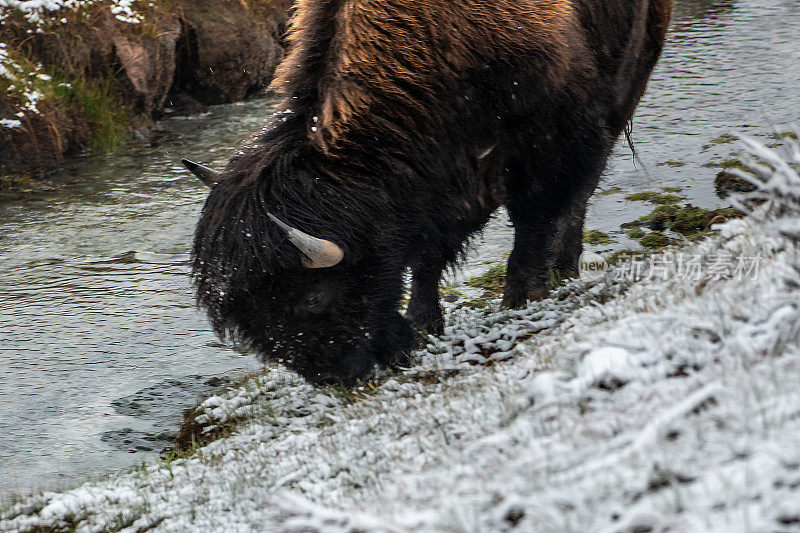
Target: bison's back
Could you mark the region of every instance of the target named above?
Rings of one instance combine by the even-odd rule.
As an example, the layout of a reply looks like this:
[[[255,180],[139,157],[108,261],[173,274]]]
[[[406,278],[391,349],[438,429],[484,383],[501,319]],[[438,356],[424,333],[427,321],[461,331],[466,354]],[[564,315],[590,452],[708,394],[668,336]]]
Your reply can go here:
[[[481,79],[476,73],[501,66],[510,77],[514,67],[535,75],[540,85],[555,89],[591,75],[592,66],[574,3],[569,1],[531,0],[492,2],[469,0],[349,0],[340,2],[300,1],[292,23],[292,51],[279,69],[273,88],[318,110],[310,136],[324,150],[332,149],[352,132],[371,127],[385,131],[394,124],[398,129],[392,135],[426,131],[440,132],[449,112],[441,109],[450,100],[465,96],[463,87]]]
[[[535,106],[547,97],[570,99],[581,105],[590,96],[603,97],[621,77],[619,70],[646,69],[615,103],[640,97],[644,82],[659,52],[671,8],[671,0],[512,0],[491,2],[475,0],[300,0],[292,21],[291,52],[280,68],[272,88],[315,110],[313,124],[308,127],[309,139],[325,151],[333,151],[352,137],[352,132],[375,131],[388,138],[411,142],[430,142],[430,137],[454,127],[453,114],[469,114],[460,121],[481,119],[475,112],[497,113],[494,106],[471,109],[462,99],[482,83],[490,92],[495,86],[527,81],[543,96],[527,100]],[[497,87],[498,96],[504,95],[503,87]],[[475,128],[485,132],[486,124]]]

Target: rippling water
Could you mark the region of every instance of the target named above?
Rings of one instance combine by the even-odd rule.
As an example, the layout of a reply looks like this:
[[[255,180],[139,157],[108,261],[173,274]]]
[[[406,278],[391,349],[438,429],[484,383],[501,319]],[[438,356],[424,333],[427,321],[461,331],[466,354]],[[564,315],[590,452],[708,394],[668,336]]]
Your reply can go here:
[[[259,128],[273,104],[264,100],[213,108],[207,115],[163,121],[157,146],[132,154],[78,160],[69,165],[65,178],[73,185],[22,200],[0,200],[0,492],[57,486],[152,456],[180,420],[180,410],[219,382],[207,379],[239,368],[255,368],[255,360],[220,345],[193,304],[188,263],[191,234],[206,190],[177,163],[181,156],[222,166],[244,135]],[[624,195],[637,190],[681,186],[696,205],[717,206],[712,183],[716,171],[701,164],[729,153],[733,145],[702,147],[723,133],[742,132],[763,135],[769,122],[784,126],[800,120],[800,3],[796,0],[679,0],[667,47],[636,117],[633,137],[651,178],[634,165],[626,148],[619,147],[601,187],[621,187],[623,193],[594,197],[587,227],[610,231],[650,210],[646,204],[624,201]],[[462,275],[472,274],[510,249],[511,231],[502,212],[490,223]],[[631,245],[621,236],[619,246]]]

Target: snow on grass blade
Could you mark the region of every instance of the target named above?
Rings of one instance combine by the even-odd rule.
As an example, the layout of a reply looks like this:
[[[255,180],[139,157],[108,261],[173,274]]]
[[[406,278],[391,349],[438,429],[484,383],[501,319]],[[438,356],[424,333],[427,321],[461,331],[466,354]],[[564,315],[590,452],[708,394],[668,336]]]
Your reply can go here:
[[[783,158],[747,140],[761,196],[770,197],[751,217],[726,223],[718,235],[681,252],[704,257],[761,257],[757,273],[739,278],[698,279],[681,276],[676,265],[665,279],[622,282],[617,275],[591,284],[576,282],[559,289],[550,299],[513,313],[493,305],[481,310],[461,309],[449,314],[445,335],[417,354],[417,365],[390,378],[373,394],[348,404],[283,369],[273,369],[228,393],[208,399],[197,410],[205,425],[234,424],[231,436],[211,442],[186,459],[151,464],[61,493],[43,493],[15,505],[1,514],[0,530],[156,531],[511,531],[787,531],[800,529],[800,258],[800,185],[791,148]]]

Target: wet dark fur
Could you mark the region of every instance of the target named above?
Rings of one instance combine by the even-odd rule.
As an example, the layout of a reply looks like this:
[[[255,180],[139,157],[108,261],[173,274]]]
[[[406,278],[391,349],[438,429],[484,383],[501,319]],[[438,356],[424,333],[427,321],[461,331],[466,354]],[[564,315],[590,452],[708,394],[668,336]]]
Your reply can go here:
[[[470,235],[480,230],[497,206],[506,204],[515,227],[515,246],[509,260],[505,304],[513,307],[544,296],[553,271],[569,276],[576,274],[586,203],[598,181],[612,146],[631,116],[660,52],[671,11],[671,0],[327,0],[299,0],[293,22],[292,49],[272,87],[286,94],[286,109],[233,158],[207,200],[195,237],[194,266],[199,301],[208,311],[217,332],[253,346],[266,358],[282,360],[312,381],[352,381],[381,366],[402,364],[415,336],[411,326],[440,332],[443,323],[438,300],[438,284],[442,270],[456,261]],[[322,271],[304,269],[300,254],[266,216],[268,211],[301,230],[336,243],[346,252],[342,264]],[[413,268],[412,299],[405,319],[398,312],[404,269]]]

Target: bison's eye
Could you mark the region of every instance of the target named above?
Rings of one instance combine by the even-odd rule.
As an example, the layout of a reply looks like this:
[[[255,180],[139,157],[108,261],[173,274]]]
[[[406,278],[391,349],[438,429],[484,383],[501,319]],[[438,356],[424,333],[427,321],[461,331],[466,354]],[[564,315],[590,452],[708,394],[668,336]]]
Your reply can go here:
[[[332,299],[330,291],[324,291],[316,290],[307,293],[301,301],[297,304],[296,308],[297,314],[316,314],[323,313],[328,307]]]

